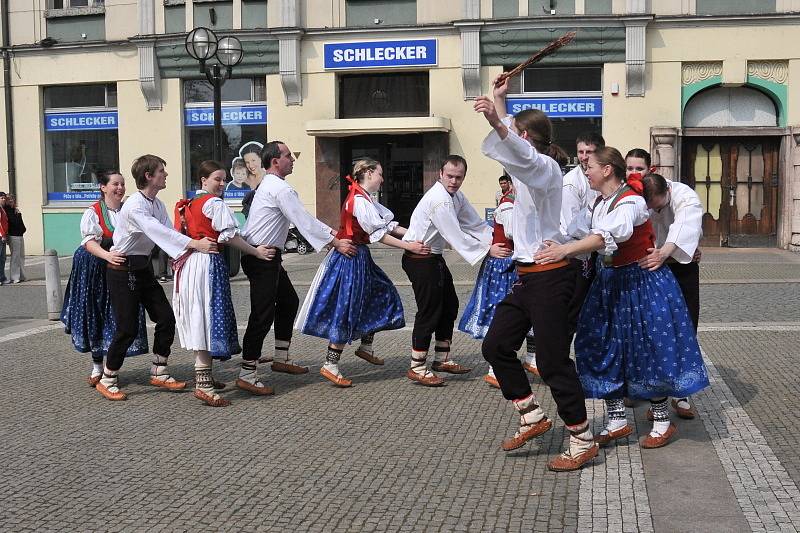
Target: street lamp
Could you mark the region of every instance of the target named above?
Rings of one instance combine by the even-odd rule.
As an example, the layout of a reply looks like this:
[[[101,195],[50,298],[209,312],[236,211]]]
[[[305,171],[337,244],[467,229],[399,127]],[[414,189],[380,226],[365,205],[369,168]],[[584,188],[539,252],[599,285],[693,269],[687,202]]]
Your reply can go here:
[[[227,79],[231,78],[233,67],[239,64],[243,57],[242,45],[239,39],[232,36],[228,36],[218,39],[213,31],[204,27],[198,27],[189,32],[185,40],[185,47],[188,54],[200,63],[200,72],[205,74],[206,78],[213,88],[213,114],[214,118],[213,135],[213,159],[221,163],[221,88]],[[206,65],[213,57],[217,60],[211,64]],[[225,67],[224,73],[220,67]]]

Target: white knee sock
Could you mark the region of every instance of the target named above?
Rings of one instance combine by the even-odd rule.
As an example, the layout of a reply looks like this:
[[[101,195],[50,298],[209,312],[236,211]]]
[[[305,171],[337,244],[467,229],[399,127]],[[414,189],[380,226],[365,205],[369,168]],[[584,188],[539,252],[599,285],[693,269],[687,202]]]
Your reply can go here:
[[[426,360],[427,356],[427,351],[418,351],[412,349],[411,370],[420,375],[424,376],[429,372],[427,368]]]
[[[514,406],[520,414],[520,425],[522,426],[533,425],[545,418],[543,411],[536,400],[535,396],[532,392],[530,395],[522,399],[513,401]]]
[[[434,361],[441,363],[448,361],[450,353],[450,344],[451,344],[449,340],[436,340],[434,350],[435,350]]]
[[[284,363],[291,364],[290,356],[289,353],[290,341],[281,340],[275,339],[275,350],[274,361]]]

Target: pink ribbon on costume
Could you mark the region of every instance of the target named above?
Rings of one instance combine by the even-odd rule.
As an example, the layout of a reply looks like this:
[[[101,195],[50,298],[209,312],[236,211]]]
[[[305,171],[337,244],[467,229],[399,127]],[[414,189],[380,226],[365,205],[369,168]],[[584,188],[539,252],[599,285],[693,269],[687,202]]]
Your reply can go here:
[[[627,185],[638,194],[642,195],[644,187],[642,181],[642,175],[638,173],[631,173],[625,180]]]
[[[176,259],[172,261],[172,266],[174,274],[175,286],[175,292],[179,294],[179,287],[180,275],[181,271],[185,264],[188,258],[195,250],[190,248],[188,251]]]

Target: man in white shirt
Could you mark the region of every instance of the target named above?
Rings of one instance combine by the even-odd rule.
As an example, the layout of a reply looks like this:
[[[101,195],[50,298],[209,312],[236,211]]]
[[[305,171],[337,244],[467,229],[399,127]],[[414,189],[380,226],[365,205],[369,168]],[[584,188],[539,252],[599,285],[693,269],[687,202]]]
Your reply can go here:
[[[499,206],[502,198],[507,195],[512,190],[512,186],[511,179],[507,175],[503,174],[498,179],[500,190],[496,192],[495,197],[496,206]]]
[[[597,192],[590,188],[588,180],[585,174],[589,158],[597,149],[605,146],[605,140],[601,135],[595,132],[584,132],[576,138],[576,148],[579,164],[563,177],[562,202],[560,221],[560,230],[565,239],[565,243],[574,240],[579,240],[588,234],[587,213],[597,197]],[[572,337],[576,331],[578,316],[595,274],[593,261],[596,256],[592,254],[587,254],[570,260],[576,270],[576,280],[575,289],[569,305],[569,332]]]
[[[261,152],[263,166],[267,171],[255,192],[246,222],[240,235],[253,246],[265,246],[275,248],[278,252],[270,262],[249,255],[242,258],[241,266],[250,283],[251,310],[243,340],[242,365],[236,386],[255,395],[272,395],[274,390],[258,379],[257,368],[265,337],[275,322],[275,354],[271,367],[273,371],[295,374],[308,373],[308,368],[293,363],[289,354],[293,326],[299,305],[298,296],[282,264],[281,253],[285,244],[291,222],[317,252],[330,244],[343,254],[351,256],[357,252],[350,240],[339,240],[332,229],[316,219],[305,210],[296,192],[284,179],[292,173],[295,159],[286,144],[280,141],[266,143]]]
[[[666,263],[675,276],[684,298],[696,333],[699,320],[699,264],[700,256],[699,243],[702,236],[702,222],[704,208],[696,192],[690,187],[682,183],[667,180],[660,175],[655,173],[646,175],[643,179],[645,200],[650,211],[650,218],[656,237],[656,247],[648,250],[649,254],[639,261],[640,267],[655,271]],[[693,419],[695,414],[688,398],[674,398],[672,404],[679,417],[686,419]]]
[[[466,374],[472,369],[460,365],[449,358],[453,330],[459,307],[452,276],[442,255],[444,249],[448,244],[472,265],[478,264],[490,250],[498,257],[507,257],[511,252],[500,245],[492,247],[492,230],[478,214],[459,190],[466,176],[467,162],[462,156],[449,155],[441,166],[439,180],[427,191],[413,211],[408,229],[403,239],[407,241],[420,241],[430,246],[431,255],[419,255],[406,252],[402,259],[402,267],[411,281],[418,309],[413,327],[411,365],[406,377],[427,386],[441,386],[445,384],[444,379],[436,375],[434,371],[455,374]],[[435,358],[430,370],[426,363],[431,340],[435,336]]]
[[[138,316],[140,303],[144,307],[155,326],[150,384],[170,390],[179,390],[186,387],[186,382],[176,380],[167,373],[166,365],[175,333],[175,318],[169,302],[155,278],[150,260],[150,252],[156,244],[174,259],[191,250],[207,253],[217,253],[216,243],[210,239],[194,240],[174,230],[164,205],[156,196],[166,185],[167,172],[163,158],[148,154],[135,159],[131,170],[139,191],[127,199],[117,217],[111,250],[126,255],[124,265],[107,264],[106,277],[116,324],[115,334],[107,353],[103,376],[95,388],[106,398],[113,401],[125,400],[128,396],[119,389],[118,374],[129,346],[137,337],[139,325]]]

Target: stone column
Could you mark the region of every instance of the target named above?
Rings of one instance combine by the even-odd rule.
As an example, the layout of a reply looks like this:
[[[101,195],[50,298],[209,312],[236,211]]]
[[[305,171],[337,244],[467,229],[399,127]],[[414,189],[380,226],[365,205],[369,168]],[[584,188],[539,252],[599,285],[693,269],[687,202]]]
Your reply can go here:
[[[791,208],[789,218],[791,236],[788,245],[789,250],[795,252],[800,252],[800,127],[794,125],[791,129],[790,151],[789,158],[791,162],[791,172],[788,178],[785,192],[791,199]]]
[[[656,168],[656,172],[670,180],[679,179],[676,158],[676,153],[678,129],[670,127],[653,127],[651,130],[651,153],[652,163]]]

